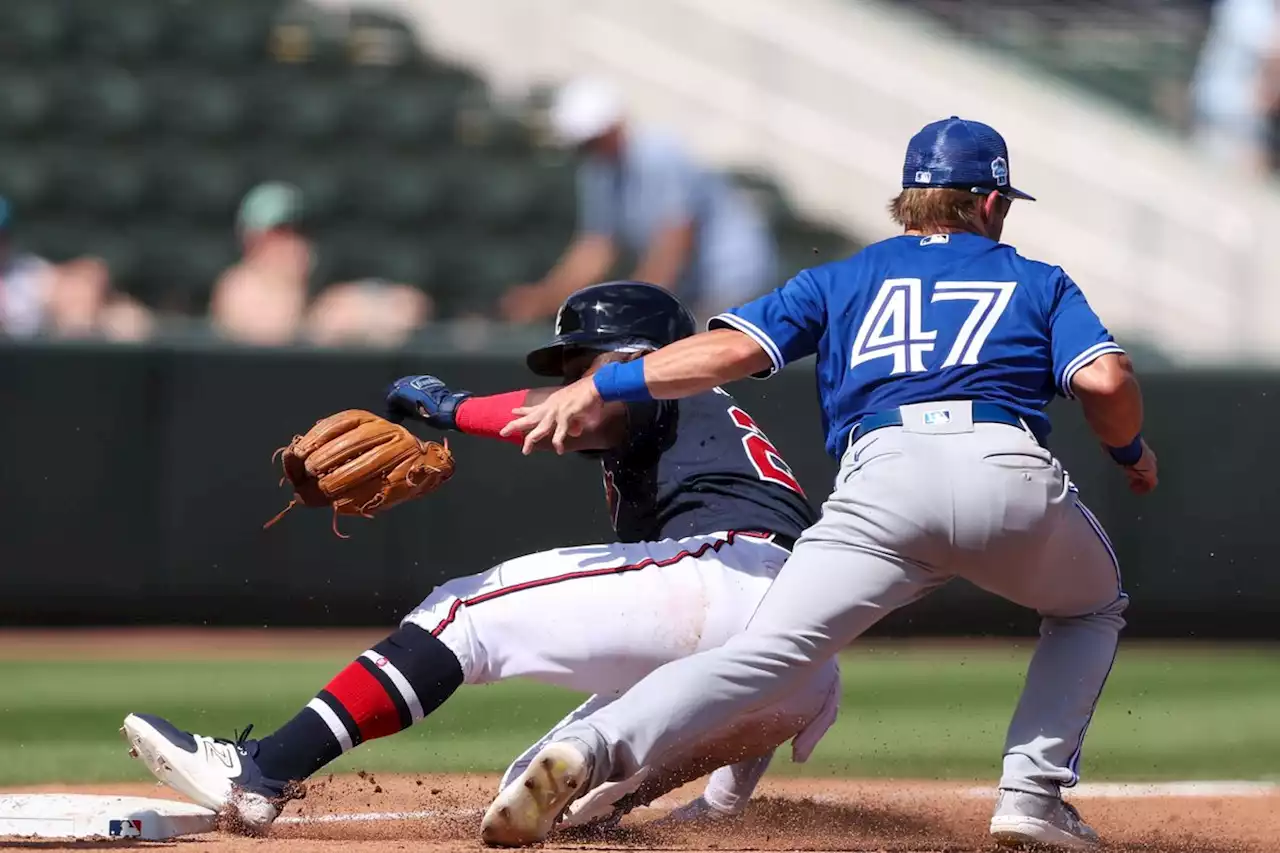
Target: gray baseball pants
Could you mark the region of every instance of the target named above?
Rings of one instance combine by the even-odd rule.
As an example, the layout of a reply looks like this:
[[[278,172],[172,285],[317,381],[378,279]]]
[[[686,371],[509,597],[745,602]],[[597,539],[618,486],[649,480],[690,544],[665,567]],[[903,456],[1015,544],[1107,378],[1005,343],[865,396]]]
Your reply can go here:
[[[1040,637],[1007,735],[1000,787],[1055,796],[1078,780],[1077,768],[1085,732],[1113,662],[1127,602],[1111,548],[1101,527],[1079,500],[1061,464],[1024,429],[1000,424],[973,423],[964,402],[903,407],[904,426],[879,429],[859,438],[845,453],[832,495],[823,506],[820,520],[805,532],[745,631],[720,647],[661,666],[608,706],[561,731],[559,739],[579,742],[593,759],[591,786],[627,777],[735,718],[774,701],[802,684],[812,671],[893,610],[919,599],[956,576],[1041,614]],[[945,424],[925,414],[943,405],[950,411]]]

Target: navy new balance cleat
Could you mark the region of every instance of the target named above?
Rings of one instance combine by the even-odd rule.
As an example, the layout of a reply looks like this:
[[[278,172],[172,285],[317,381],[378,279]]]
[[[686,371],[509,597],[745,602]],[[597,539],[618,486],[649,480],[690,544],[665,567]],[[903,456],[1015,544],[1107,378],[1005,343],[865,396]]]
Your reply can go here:
[[[130,714],[125,718],[121,731],[130,745],[130,754],[143,762],[155,777],[198,804],[213,810],[229,820],[230,828],[259,833],[270,826],[287,800],[295,797],[287,783],[265,777],[255,763],[257,741],[248,739],[251,726],[234,741],[198,735],[181,730],[161,717],[145,714]]]

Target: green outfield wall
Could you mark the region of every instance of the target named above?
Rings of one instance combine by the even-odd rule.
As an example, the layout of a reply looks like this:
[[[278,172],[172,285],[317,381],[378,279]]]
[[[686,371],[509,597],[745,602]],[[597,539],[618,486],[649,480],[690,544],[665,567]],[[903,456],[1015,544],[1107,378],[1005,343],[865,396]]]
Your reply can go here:
[[[531,550],[610,539],[598,465],[584,458],[522,457],[514,447],[462,436],[452,439],[459,471],[444,491],[374,520],[342,520],[350,539],[336,539],[324,511],[297,509],[269,531],[261,528],[290,498],[271,463],[272,452],[324,415],[343,408],[378,408],[388,380],[409,372],[435,372],[456,387],[484,393],[529,385],[519,356],[236,349],[196,344],[138,347],[0,344],[0,494],[0,623],[339,625],[391,623],[438,582]],[[1131,497],[1069,403],[1056,404],[1053,447],[1112,536],[1131,598],[1130,633],[1146,637],[1280,637],[1280,578],[1275,551],[1280,537],[1280,483],[1272,450],[1280,421],[1280,373],[1167,372],[1145,376],[1150,440],[1162,460],[1162,489],[1147,499]],[[768,382],[743,382],[731,388],[780,448],[814,501],[826,495],[835,467],[823,452],[811,365],[801,363]],[[894,634],[1023,634],[1034,630],[1035,618],[959,582],[883,622],[876,631]]]

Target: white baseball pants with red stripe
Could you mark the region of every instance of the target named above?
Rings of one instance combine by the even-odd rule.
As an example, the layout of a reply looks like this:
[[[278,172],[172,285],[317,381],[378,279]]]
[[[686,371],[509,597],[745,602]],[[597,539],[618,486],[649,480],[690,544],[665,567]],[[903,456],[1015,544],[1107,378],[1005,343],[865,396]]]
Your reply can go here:
[[[403,620],[432,632],[458,656],[467,685],[520,677],[594,694],[582,707],[568,715],[539,745],[565,725],[619,696],[659,666],[720,645],[744,628],[790,553],[765,534],[725,531],[676,540],[590,545],[549,550],[513,559],[482,573],[449,581],[436,589]],[[793,760],[803,761],[837,716],[839,691],[839,671],[832,660],[803,687],[779,701],[747,712],[664,760],[650,784],[659,794],[719,766],[704,796],[714,807],[731,812],[745,805],[776,747],[794,737]],[[536,752],[536,744],[513,764],[507,778]]]

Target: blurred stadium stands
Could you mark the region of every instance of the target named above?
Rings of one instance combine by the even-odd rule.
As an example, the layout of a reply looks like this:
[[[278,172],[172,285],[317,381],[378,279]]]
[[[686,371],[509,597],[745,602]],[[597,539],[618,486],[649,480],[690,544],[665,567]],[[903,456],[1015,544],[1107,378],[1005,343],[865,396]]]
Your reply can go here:
[[[215,276],[238,256],[232,222],[242,194],[260,180],[285,180],[300,186],[306,197],[305,228],[318,249],[312,291],[334,281],[375,277],[410,283],[430,292],[442,318],[487,313],[501,288],[541,276],[567,242],[574,222],[573,168],[567,156],[544,145],[541,94],[515,102],[499,102],[476,72],[433,55],[405,21],[388,12],[336,10],[269,0],[3,0],[0,9],[0,191],[16,212],[18,245],[54,261],[94,254],[108,262],[116,285],[157,309],[191,317],[204,314]],[[852,250],[852,240],[800,220],[774,182],[757,173],[739,176],[769,208],[790,270]]]
[[[1114,102],[1143,117],[1182,127],[1186,124],[1185,96],[1203,42],[1213,0],[962,0],[894,0],[900,4],[930,14],[947,25],[954,32],[1050,72]]]
[[[1280,341],[1272,318],[1280,312],[1280,244],[1270,239],[1267,224],[1280,216],[1280,183],[1243,163],[1213,156],[1185,133],[1192,108],[1187,72],[1207,35],[1203,5],[1193,0],[1101,2],[1085,0],[965,0],[921,2],[894,0],[647,0],[559,0],[531,5],[520,0],[472,0],[464,5],[414,0],[375,0],[421,24],[448,55],[482,69],[496,91],[520,91],[533,83],[585,72],[611,76],[624,89],[637,120],[676,127],[706,163],[751,164],[774,177],[806,214],[870,242],[892,234],[884,204],[896,191],[902,141],[926,122],[957,113],[998,126],[1010,141],[1013,172],[1042,202],[1018,208],[1006,234],[1030,257],[1050,258],[1070,271],[1127,347],[1142,341],[1162,348],[1177,364],[1280,364]],[[1252,64],[1235,62],[1266,50],[1237,12],[1260,16],[1269,0],[1217,0],[1212,21],[1231,24],[1218,30],[1235,91],[1249,86]],[[1003,42],[1025,44],[1022,54],[992,46]],[[341,9],[349,0],[314,0]]]
[[[1215,11],[1230,0],[952,0],[742,0],[730,8],[716,0],[630,2],[479,0],[458,4],[413,0],[223,0],[5,0],[0,5],[0,194],[11,201],[17,246],[57,262],[95,256],[107,262],[115,285],[188,328],[200,329],[215,279],[240,255],[233,223],[246,190],[267,179],[300,186],[306,201],[305,229],[315,251],[310,295],[336,282],[382,279],[407,283],[430,294],[440,321],[490,316],[501,291],[544,274],[569,239],[576,213],[572,156],[550,145],[545,113],[550,87],[581,71],[615,77],[639,120],[676,129],[696,156],[729,172],[770,212],[783,274],[840,256],[892,232],[883,207],[894,189],[902,138],[926,121],[954,111],[991,121],[1011,139],[1017,177],[1045,202],[1019,209],[1009,237],[1030,256],[1054,258],[1072,272],[1125,343],[1163,347],[1176,363],[1280,363],[1280,341],[1269,318],[1280,310],[1280,246],[1267,235],[1280,203],[1272,181],[1210,163],[1188,144],[1190,83]],[[633,258],[621,257],[614,272],[625,275]]]

